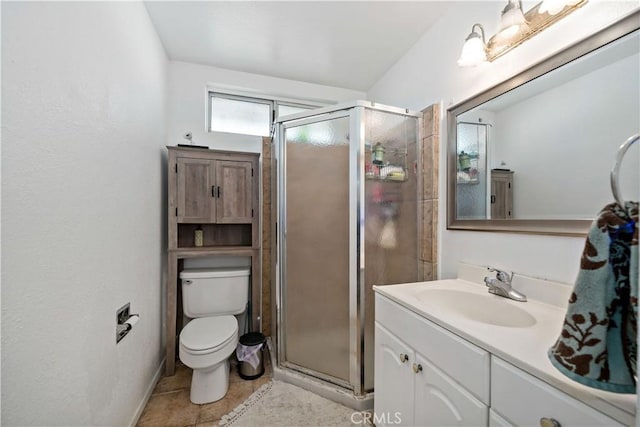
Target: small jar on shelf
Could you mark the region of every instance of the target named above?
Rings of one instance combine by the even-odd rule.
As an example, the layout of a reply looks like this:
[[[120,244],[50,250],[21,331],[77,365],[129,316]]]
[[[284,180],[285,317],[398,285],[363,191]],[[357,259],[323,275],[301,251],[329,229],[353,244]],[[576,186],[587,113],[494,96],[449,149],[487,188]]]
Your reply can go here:
[[[198,226],[194,232],[194,246],[197,247],[202,247],[204,242],[204,238],[202,226]]]
[[[377,165],[382,165],[384,162],[385,149],[381,142],[377,142],[373,148],[372,155],[372,162]]]

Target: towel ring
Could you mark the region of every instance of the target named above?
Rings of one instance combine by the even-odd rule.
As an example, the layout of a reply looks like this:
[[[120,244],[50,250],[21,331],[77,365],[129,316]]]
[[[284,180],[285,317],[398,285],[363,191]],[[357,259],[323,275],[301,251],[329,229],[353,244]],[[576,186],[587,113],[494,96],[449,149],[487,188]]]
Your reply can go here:
[[[624,156],[631,145],[640,139],[640,134],[635,134],[627,139],[619,148],[617,152],[616,158],[613,166],[611,170],[610,179],[612,192],[616,203],[626,211],[625,202],[620,193],[619,186],[619,170]]]

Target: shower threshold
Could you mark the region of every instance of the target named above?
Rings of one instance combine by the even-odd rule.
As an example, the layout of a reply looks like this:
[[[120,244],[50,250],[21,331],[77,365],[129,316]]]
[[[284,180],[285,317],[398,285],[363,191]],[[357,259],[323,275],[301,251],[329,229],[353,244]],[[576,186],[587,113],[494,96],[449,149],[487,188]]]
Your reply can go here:
[[[271,360],[271,365],[273,370],[272,377],[273,379],[285,382],[299,387],[325,398],[358,411],[365,411],[373,409],[373,404],[374,392],[368,393],[362,396],[356,396],[352,392],[341,387],[304,374],[292,369],[277,365],[275,352],[272,346],[271,338],[267,337],[267,343]]]

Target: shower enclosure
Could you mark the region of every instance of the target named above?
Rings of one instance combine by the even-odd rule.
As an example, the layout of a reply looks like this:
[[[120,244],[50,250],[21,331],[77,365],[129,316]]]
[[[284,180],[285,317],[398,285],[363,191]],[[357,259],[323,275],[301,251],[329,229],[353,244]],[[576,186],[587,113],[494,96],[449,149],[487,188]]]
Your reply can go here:
[[[422,184],[418,179],[420,114],[406,110],[359,101],[284,117],[278,121],[277,156],[278,196],[278,258],[276,298],[276,340],[278,368],[338,387],[359,399],[373,390],[374,300],[372,286],[418,281],[420,204],[417,196]]]
[[[488,200],[490,181],[487,171],[487,164],[488,132],[490,125],[485,123],[463,122],[457,122],[457,159],[458,159],[456,196],[457,218],[464,219],[484,219],[489,218],[489,212],[490,200]]]

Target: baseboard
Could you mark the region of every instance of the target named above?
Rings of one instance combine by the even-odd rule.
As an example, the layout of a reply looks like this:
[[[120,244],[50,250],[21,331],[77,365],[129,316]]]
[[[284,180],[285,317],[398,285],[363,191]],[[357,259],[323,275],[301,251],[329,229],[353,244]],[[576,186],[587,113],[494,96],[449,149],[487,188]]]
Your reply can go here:
[[[162,375],[164,371],[165,363],[166,358],[163,358],[156,372],[145,393],[144,397],[140,403],[133,417],[129,427],[135,427],[138,422],[140,417],[150,398],[157,383]]]

